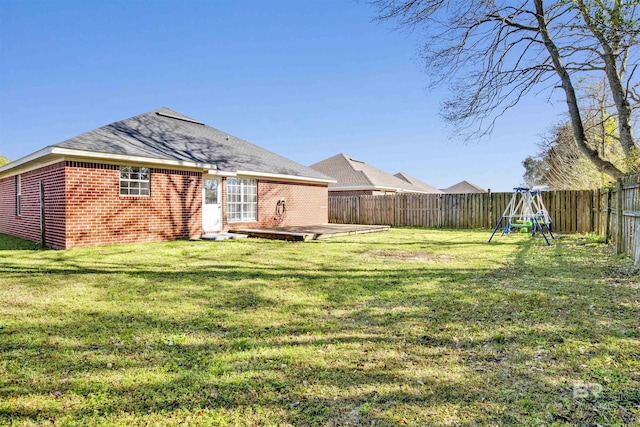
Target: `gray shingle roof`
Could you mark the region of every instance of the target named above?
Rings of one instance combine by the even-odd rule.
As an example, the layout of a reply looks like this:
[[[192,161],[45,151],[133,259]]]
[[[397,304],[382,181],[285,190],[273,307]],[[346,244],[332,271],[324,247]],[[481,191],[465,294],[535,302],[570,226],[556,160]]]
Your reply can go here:
[[[288,159],[164,107],[159,109],[107,125],[53,145],[57,147],[111,154],[118,154],[216,165],[218,170],[231,172],[246,171],[288,175],[305,178],[330,179],[322,173]]]
[[[431,193],[442,193],[442,191],[420,180],[405,173],[400,172],[393,175],[415,186],[421,188],[426,192]]]
[[[464,180],[454,185],[442,190],[445,193],[451,194],[470,193],[485,193],[488,191],[480,187],[465,180]]]
[[[395,191],[404,191],[424,193],[427,192],[421,188],[410,183],[342,153],[311,165],[310,168],[314,169],[337,180],[337,183],[329,184],[329,190],[343,188],[356,187],[360,187],[373,190],[377,187],[383,187]]]

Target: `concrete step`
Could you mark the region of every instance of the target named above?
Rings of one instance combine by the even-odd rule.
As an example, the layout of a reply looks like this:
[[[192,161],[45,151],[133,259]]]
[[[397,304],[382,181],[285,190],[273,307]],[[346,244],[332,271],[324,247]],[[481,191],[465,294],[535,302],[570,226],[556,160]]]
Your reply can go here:
[[[232,240],[243,239],[249,236],[245,234],[233,233],[219,232],[221,233],[216,233],[206,234],[202,235],[201,239],[206,240]]]

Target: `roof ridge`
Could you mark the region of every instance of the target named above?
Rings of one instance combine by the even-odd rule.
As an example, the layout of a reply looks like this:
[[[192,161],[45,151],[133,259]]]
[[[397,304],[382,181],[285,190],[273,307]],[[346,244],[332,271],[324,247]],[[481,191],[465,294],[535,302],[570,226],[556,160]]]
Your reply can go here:
[[[411,183],[407,177],[407,175],[406,174],[402,172],[399,172],[393,175],[394,176],[408,183]]]
[[[365,162],[356,160],[351,156],[348,155],[344,153],[339,153],[348,164],[354,172],[364,178],[364,179],[367,183],[371,185],[375,185],[374,181],[371,178],[366,172],[360,169],[355,169],[352,164],[353,161],[366,165],[367,165]]]
[[[155,111],[155,114],[160,116],[178,120],[180,120],[200,125],[205,125],[205,123],[186,117],[187,116],[182,117],[170,114],[160,111]]]

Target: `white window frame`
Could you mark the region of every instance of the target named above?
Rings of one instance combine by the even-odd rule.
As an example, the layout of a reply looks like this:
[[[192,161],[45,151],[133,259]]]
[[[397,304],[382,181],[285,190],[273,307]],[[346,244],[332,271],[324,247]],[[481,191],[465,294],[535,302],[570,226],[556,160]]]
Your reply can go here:
[[[242,222],[253,222],[257,221],[258,211],[258,205],[257,180],[249,178],[228,177],[226,180],[227,208],[227,223]]]
[[[120,175],[119,184],[119,192],[120,196],[139,196],[146,197],[150,196],[150,175],[151,177],[150,169],[146,167],[130,166],[120,166],[119,171]]]
[[[21,216],[22,211],[21,206],[22,190],[21,175],[16,175],[15,183],[16,189],[16,216]]]

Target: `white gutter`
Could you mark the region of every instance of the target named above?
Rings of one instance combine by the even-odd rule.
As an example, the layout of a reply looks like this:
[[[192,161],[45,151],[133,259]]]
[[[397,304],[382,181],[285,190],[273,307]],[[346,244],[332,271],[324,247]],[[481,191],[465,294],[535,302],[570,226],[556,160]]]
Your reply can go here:
[[[81,157],[87,159],[113,160],[117,160],[130,162],[158,164],[170,166],[177,166],[204,169],[215,169],[215,165],[200,163],[148,157],[96,152],[58,147],[47,147],[43,149],[5,165],[0,168],[0,174],[11,169],[13,169],[27,163],[49,155]],[[33,168],[41,167],[39,164]]]
[[[145,163],[169,166],[176,166],[204,170],[209,174],[223,176],[235,176],[240,175],[264,178],[280,179],[284,180],[300,182],[311,182],[328,184],[337,182],[338,181],[327,179],[322,179],[281,174],[277,174],[249,171],[238,171],[234,172],[217,170],[217,165],[204,163],[139,156],[89,151],[50,146],[19,159],[1,167],[0,168],[0,176],[4,172],[18,167],[27,163],[32,162],[49,155],[56,156],[63,158],[66,156],[77,157],[85,159],[92,159],[112,161],[123,161],[135,163]],[[20,172],[22,173],[42,166],[39,164]]]
[[[436,194],[434,193],[429,193],[425,191],[413,190],[408,190],[400,188],[395,187],[373,186],[337,186],[335,187],[329,187],[329,191],[385,191],[401,193],[429,194]]]
[[[237,176],[237,173],[233,172],[230,172],[210,169],[203,173],[210,175],[213,175],[227,177],[233,177]]]
[[[360,191],[364,190],[383,191],[391,191],[396,192],[400,190],[396,187],[392,187],[374,186],[369,185],[367,186],[342,186],[330,187],[330,191]]]
[[[4,172],[13,168],[47,155],[52,153],[53,147],[47,147],[31,154],[9,163],[1,167],[0,168],[0,173]]]
[[[243,171],[240,170],[235,173],[239,176],[250,176],[262,178],[282,179],[283,180],[293,181],[312,182],[328,184],[332,183],[336,183],[338,181],[331,179],[322,179],[318,178],[304,177],[282,174],[276,174],[263,172]]]

